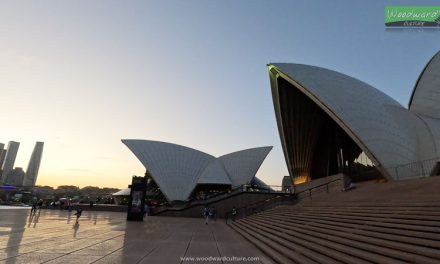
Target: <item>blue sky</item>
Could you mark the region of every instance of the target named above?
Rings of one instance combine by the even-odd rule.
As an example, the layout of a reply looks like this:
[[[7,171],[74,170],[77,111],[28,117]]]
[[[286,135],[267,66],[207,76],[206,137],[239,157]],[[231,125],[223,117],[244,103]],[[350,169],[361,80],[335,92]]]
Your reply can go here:
[[[58,185],[64,184],[126,187],[132,174],[143,174],[143,167],[121,142],[122,137],[159,140],[185,145],[216,155],[220,155],[245,148],[267,145],[275,146],[258,173],[259,177],[273,185],[279,185],[287,171],[279,140],[273,108],[266,64],[272,62],[289,62],[316,65],[345,73],[373,85],[406,106],[415,82],[426,63],[440,48],[440,30],[387,30],[384,26],[384,6],[389,5],[436,5],[437,1],[284,1],[200,1],[2,1],[0,7],[0,90],[2,101],[0,143],[14,140],[22,142],[15,166],[26,167],[35,140],[46,141],[38,184]]]

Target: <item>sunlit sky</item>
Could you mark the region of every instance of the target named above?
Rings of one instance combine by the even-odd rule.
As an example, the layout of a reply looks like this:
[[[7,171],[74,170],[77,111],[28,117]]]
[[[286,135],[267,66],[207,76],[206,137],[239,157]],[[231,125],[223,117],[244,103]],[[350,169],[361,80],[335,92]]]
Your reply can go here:
[[[10,139],[21,142],[15,166],[26,168],[35,142],[44,140],[45,146],[37,185],[64,185],[113,187],[124,188],[129,184],[132,175],[143,175],[144,168],[132,153],[120,142],[122,138],[159,140],[185,145],[217,156],[245,148],[269,145],[275,146],[257,174],[267,184],[280,185],[282,177],[287,174],[275,120],[266,64],[272,62],[291,62],[317,65],[342,72],[362,80],[380,89],[406,106],[414,84],[426,63],[440,48],[440,30],[385,30],[384,5],[436,5],[438,1],[315,1],[248,1],[244,0],[206,1],[201,0],[169,1],[18,1],[0,1],[0,142],[7,144]]]

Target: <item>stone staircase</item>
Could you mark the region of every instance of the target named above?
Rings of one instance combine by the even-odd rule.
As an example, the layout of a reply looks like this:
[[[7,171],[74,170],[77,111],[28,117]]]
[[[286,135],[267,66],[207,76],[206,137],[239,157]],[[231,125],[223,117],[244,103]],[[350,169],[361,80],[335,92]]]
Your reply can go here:
[[[306,199],[295,205],[285,205],[276,207],[266,211],[236,220],[229,225],[278,263],[440,263],[440,177],[388,183],[373,183],[362,185],[355,189],[348,192],[329,193],[310,200]]]

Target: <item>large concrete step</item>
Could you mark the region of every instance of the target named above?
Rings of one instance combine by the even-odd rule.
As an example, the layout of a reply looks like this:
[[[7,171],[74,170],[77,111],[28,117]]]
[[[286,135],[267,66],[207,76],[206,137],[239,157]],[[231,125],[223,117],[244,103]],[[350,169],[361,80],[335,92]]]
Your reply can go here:
[[[283,208],[279,208],[273,211],[294,211],[298,210],[309,211],[317,211],[315,210],[324,211],[335,211],[333,210],[349,212],[376,213],[386,213],[393,214],[391,213],[402,214],[414,214],[421,215],[436,216],[440,217],[440,211],[438,207],[427,207],[427,210],[422,210],[426,208],[417,209],[407,208],[395,208],[373,207],[352,207],[334,206],[330,207],[330,206],[321,207],[319,206],[301,207],[297,207]],[[266,211],[269,212],[271,211]]]
[[[324,225],[319,225],[307,223],[300,221],[286,221],[274,219],[269,219],[261,217],[253,217],[248,219],[253,219],[262,223],[269,224],[280,227],[284,227],[288,229],[293,228],[301,228],[326,234],[333,236],[341,237],[380,246],[398,250],[405,252],[412,253],[436,259],[440,262],[440,250],[428,247],[424,245],[409,243],[405,243],[403,239],[399,239],[396,235],[393,240],[385,238],[376,233],[375,236],[371,236],[373,232],[364,232],[364,234],[355,233],[348,229],[338,229],[330,228]]]
[[[400,241],[412,244],[426,246],[436,248],[440,248],[440,234],[414,231],[390,228],[373,226],[360,224],[356,224],[344,222],[322,220],[318,218],[306,218],[294,216],[295,215],[283,218],[275,218],[265,214],[261,214],[257,216],[270,220],[276,220],[281,219],[284,221],[295,221],[310,225],[315,225],[323,226],[337,230],[344,231],[351,233],[363,234],[365,235],[392,240]]]
[[[349,215],[358,216],[373,217],[390,218],[397,219],[420,220],[425,221],[429,224],[429,221],[433,221],[434,225],[440,226],[440,215],[435,215],[415,213],[410,212],[406,211],[397,213],[398,212],[384,211],[357,211],[345,210],[337,208],[321,209],[313,209],[307,208],[309,209],[297,209],[285,210],[284,213],[302,214],[303,213],[317,213],[322,214]]]
[[[407,262],[433,264],[439,263],[439,260],[421,255],[399,250],[384,246],[384,244],[389,246],[390,244],[383,243],[377,239],[373,241],[371,238],[365,237],[362,239],[352,234],[344,234],[341,232],[327,231],[323,229],[305,227],[300,225],[296,226],[290,225],[280,225],[273,223],[266,223],[249,218],[241,220],[245,223],[252,224],[260,228],[264,227],[273,232],[284,232],[287,234],[294,236],[298,236],[298,234],[321,240],[319,243],[322,245],[324,244],[328,247],[332,247],[336,244],[342,245],[342,252],[348,252],[356,254],[356,250],[361,251],[362,254],[371,254],[366,260],[373,260],[379,256],[381,260],[381,263],[397,263],[399,259],[402,262]]]
[[[333,248],[317,243],[319,241],[313,238],[308,239],[300,234],[299,236],[294,236],[287,234],[284,232],[279,232],[272,229],[257,225],[251,222],[239,221],[237,224],[241,226],[245,229],[259,234],[264,237],[278,238],[272,240],[271,243],[281,243],[289,245],[291,248],[296,247],[299,253],[307,255],[309,258],[317,260],[320,263],[341,263],[353,263],[366,264],[371,262],[362,259],[340,251],[341,250],[334,249],[339,247],[335,243]],[[357,252],[362,255],[362,252]]]
[[[392,202],[388,200],[361,199],[354,201],[343,201],[345,200],[337,201],[332,201],[332,199],[326,200],[319,200],[315,199],[311,199],[305,200],[304,199],[297,205],[305,207],[324,206],[329,206],[333,207],[336,206],[359,207],[371,207],[376,205],[380,207],[387,208],[412,208],[435,207],[440,207],[440,200],[424,200],[426,201],[419,200],[411,202],[410,201]]]
[[[322,211],[323,212],[346,212],[359,213],[382,214],[401,214],[425,216],[434,217],[440,217],[440,207],[423,207],[414,208],[402,207],[396,208],[380,207],[378,206],[374,207],[370,207],[330,206],[298,206],[282,207],[277,207],[266,210],[263,212],[272,212],[281,213],[285,212],[294,213],[299,211],[310,212]]]
[[[407,230],[409,234],[412,233],[417,234],[422,233],[426,235],[426,238],[433,239],[438,239],[439,232],[438,228],[434,227],[430,227],[409,225],[402,224],[396,223],[388,223],[366,220],[362,220],[346,218],[342,218],[325,216],[312,216],[296,215],[295,217],[301,218],[305,221],[308,221],[309,219],[324,220],[337,222],[344,223],[349,223],[362,225],[366,226],[386,228],[390,230],[394,229],[397,230]],[[285,216],[273,215],[271,216],[276,217],[283,217]]]
[[[284,239],[285,235],[283,234],[274,235],[270,233],[266,232],[260,228],[255,228],[244,223],[236,222],[235,224],[240,226],[246,230],[250,233],[260,235],[271,240],[270,244],[271,243],[279,244],[288,248],[319,263],[324,263],[335,264],[339,263],[335,259],[331,258],[317,252],[318,251],[311,250],[304,246],[300,243],[292,243],[291,241]]]
[[[369,224],[379,226],[384,226],[404,229],[413,230],[423,231],[436,233],[440,233],[439,223],[431,221],[412,220],[398,219],[372,217],[356,216],[345,215],[337,214],[330,214],[308,213],[303,213],[299,214],[295,213],[296,216],[313,217],[337,220],[343,219],[348,220],[354,220],[361,221],[365,224]],[[288,216],[290,213],[272,213],[271,215],[275,217],[281,217]]]
[[[232,228],[253,244],[274,261],[279,264],[292,263],[309,263],[313,264],[318,263],[310,259],[306,258],[300,254],[285,247],[281,245],[274,243],[269,239],[247,229],[242,226],[235,223],[230,224],[231,229]]]
[[[319,263],[366,263],[370,262],[379,263],[440,263],[440,194],[438,190],[440,186],[440,177],[433,177],[428,179],[422,179],[375,184],[361,184],[355,189],[348,192],[331,192],[327,194],[322,193],[318,195],[313,191],[310,198],[307,193],[302,193],[296,205],[282,205],[248,217],[238,220],[235,224],[253,235],[265,243],[281,246]],[[303,263],[307,261],[298,261]]]
[[[404,261],[400,260],[383,255],[371,252],[365,250],[331,241],[327,238],[313,236],[300,232],[296,232],[274,226],[269,226],[250,220],[246,219],[241,221],[241,224],[247,228],[257,230],[262,233],[271,234],[281,236],[285,239],[293,243],[307,243],[311,246],[315,246],[314,250],[318,253],[327,255],[343,263],[364,263],[368,262],[389,264],[395,264],[407,263]]]

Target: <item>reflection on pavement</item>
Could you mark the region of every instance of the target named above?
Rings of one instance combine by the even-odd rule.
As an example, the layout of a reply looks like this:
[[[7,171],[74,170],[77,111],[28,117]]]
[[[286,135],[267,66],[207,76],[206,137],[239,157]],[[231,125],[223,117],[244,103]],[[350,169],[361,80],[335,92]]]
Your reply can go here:
[[[73,236],[75,238],[76,238],[79,227],[79,222],[75,222],[75,224],[73,226],[74,231]]]
[[[2,210],[0,217],[0,263],[53,263],[92,263],[96,264],[119,263],[181,263],[180,257],[189,256],[260,256],[264,259],[261,252],[221,221],[214,222],[206,226],[201,218],[146,217],[144,222],[126,222],[126,213],[85,211],[79,222],[72,224],[70,212],[62,210],[42,210],[34,215],[29,215],[30,210],[12,210]]]

